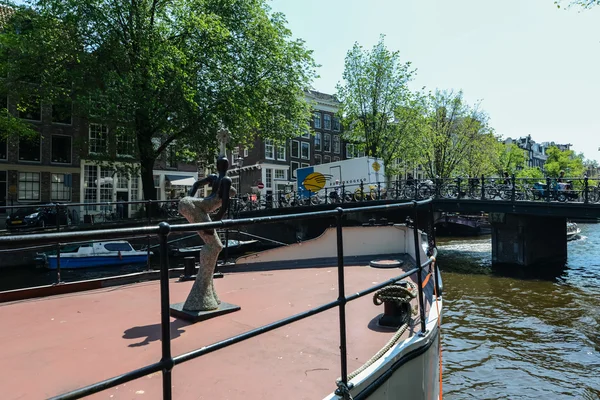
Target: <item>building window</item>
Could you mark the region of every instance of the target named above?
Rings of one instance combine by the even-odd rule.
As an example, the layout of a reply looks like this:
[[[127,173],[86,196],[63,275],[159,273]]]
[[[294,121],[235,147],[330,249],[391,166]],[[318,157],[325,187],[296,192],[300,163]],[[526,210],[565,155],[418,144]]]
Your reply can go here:
[[[265,158],[268,159],[273,159],[275,158],[274,147],[273,141],[270,139],[266,139],[265,142]]]
[[[331,156],[327,155],[325,155],[324,158],[324,163],[330,163],[331,161]]]
[[[278,180],[284,180],[286,179],[285,174],[286,171],[282,169],[276,169],[275,172],[275,179]]]
[[[154,184],[156,195],[156,200],[161,200],[160,180],[160,175],[153,175]]]
[[[296,171],[299,167],[299,163],[297,162],[292,161],[291,164],[291,174],[292,178],[296,178]]]
[[[238,193],[240,192],[239,183],[239,176],[232,176],[231,178],[232,182],[232,186],[236,191]]]
[[[70,125],[72,122],[72,104],[71,100],[67,98],[67,99],[56,100],[56,102],[52,104],[52,122],[57,123]]]
[[[244,157],[248,157],[249,153],[249,150],[246,146],[244,149]]]
[[[98,124],[90,124],[89,129],[89,153],[94,154],[102,154],[107,152],[107,145],[108,127],[104,125]]]
[[[131,201],[135,201],[139,200],[139,177],[136,176],[131,178]]]
[[[115,186],[119,189],[128,189],[128,178],[126,175],[122,174],[119,174],[116,176],[117,180],[117,186]]]
[[[266,182],[265,183],[265,187],[269,189],[272,188],[273,184],[273,170],[269,168],[268,168],[266,169],[265,170],[265,178]]]
[[[331,130],[331,116],[327,114],[325,114],[324,117],[324,129],[329,130]]]
[[[334,135],[333,138],[333,152],[337,154],[340,154],[340,136],[338,135]]]
[[[301,158],[306,160],[310,159],[310,144],[306,142],[302,142],[301,145]]]
[[[237,146],[232,149],[232,158],[231,163],[232,165],[235,164],[237,165],[237,161],[240,157],[239,156],[239,146],[238,148]]]
[[[52,139],[51,160],[52,163],[67,164],[71,164],[72,160],[72,139],[70,136],[56,135],[52,135]]]
[[[323,151],[330,152],[331,152],[331,135],[326,133],[324,135],[324,142]]]
[[[334,157],[333,161],[336,162],[340,161],[340,157]]]
[[[366,154],[365,153],[364,151],[359,149],[355,144],[346,144],[346,158],[362,157]]]
[[[302,163],[301,166],[303,168],[308,167],[311,165],[308,163]]]
[[[320,112],[316,112],[315,114],[314,112],[314,128],[316,129],[320,129],[321,127],[321,114]]]
[[[100,176],[99,183],[100,191],[99,202],[113,202],[113,180],[114,172],[110,168],[100,167]]]
[[[72,176],[69,174],[52,174],[51,179],[51,201],[71,201],[71,188]]]
[[[0,160],[7,160],[7,137],[0,137]]]
[[[292,140],[291,143],[291,157],[298,158],[300,158],[300,148],[299,141],[295,140]]]
[[[316,132],[314,138],[314,143],[316,152],[317,151],[321,151],[321,136],[322,136],[320,132]]]
[[[116,132],[117,156],[134,157],[136,153],[135,148],[135,133],[132,131],[123,127],[118,127]]]
[[[97,175],[98,167],[94,166],[86,165],[84,171],[84,203],[97,203]],[[85,206],[86,210],[95,210],[97,206]]]
[[[333,120],[333,130],[337,132],[341,131],[340,130],[340,121],[338,117],[334,117]]]
[[[19,140],[19,160],[22,161],[39,162],[41,157],[41,134],[36,134],[30,137],[21,137]]]
[[[19,113],[19,118],[35,121],[41,121],[41,102],[40,97],[35,95],[31,95],[21,100],[17,106]]]
[[[319,154],[315,154],[315,164],[317,165],[322,164],[322,156]]]
[[[18,200],[32,201],[36,201],[40,200],[40,173],[36,172],[19,172],[19,183]]]
[[[285,161],[286,159],[286,146],[284,145],[278,145],[277,148],[277,159],[280,160]]]

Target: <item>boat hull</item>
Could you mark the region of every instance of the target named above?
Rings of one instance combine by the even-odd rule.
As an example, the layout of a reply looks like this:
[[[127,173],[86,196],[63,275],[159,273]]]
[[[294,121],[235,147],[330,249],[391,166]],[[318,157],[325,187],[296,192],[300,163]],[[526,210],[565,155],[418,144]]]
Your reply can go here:
[[[101,256],[79,257],[61,257],[60,261],[61,269],[74,269],[93,268],[140,264],[146,264],[148,259],[147,254],[138,254],[134,255],[123,255],[120,257],[116,256]],[[47,268],[53,270],[57,269],[57,260],[55,256],[50,256],[48,259]]]

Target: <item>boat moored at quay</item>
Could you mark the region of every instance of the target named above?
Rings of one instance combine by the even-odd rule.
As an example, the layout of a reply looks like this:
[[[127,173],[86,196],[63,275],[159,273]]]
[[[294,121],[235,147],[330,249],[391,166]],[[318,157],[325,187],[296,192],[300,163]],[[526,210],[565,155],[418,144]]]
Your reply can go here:
[[[0,309],[0,318],[11,323],[3,331],[3,344],[0,356],[11,369],[0,376],[3,398],[40,398],[69,399],[94,395],[115,398],[144,397],[170,399],[263,399],[267,398],[388,400],[397,398],[426,399],[441,398],[441,348],[442,284],[436,260],[435,240],[430,233],[426,244],[418,227],[433,226],[433,219],[419,223],[417,209],[430,209],[430,199],[426,201],[302,213],[275,217],[230,220],[193,224],[148,226],[138,228],[2,237],[0,249],[76,241],[106,242],[121,237],[158,235],[161,245],[160,279],[99,289],[4,303]],[[223,278],[213,282],[223,304],[238,305],[228,312],[205,316],[192,323],[173,312],[173,304],[184,301],[192,283],[169,278],[169,233],[242,227],[251,224],[290,221],[305,218],[323,218],[331,220],[330,228],[317,238],[239,257],[235,263],[222,267]],[[402,208],[413,217],[407,224],[344,226],[344,217],[350,213],[374,212]]]

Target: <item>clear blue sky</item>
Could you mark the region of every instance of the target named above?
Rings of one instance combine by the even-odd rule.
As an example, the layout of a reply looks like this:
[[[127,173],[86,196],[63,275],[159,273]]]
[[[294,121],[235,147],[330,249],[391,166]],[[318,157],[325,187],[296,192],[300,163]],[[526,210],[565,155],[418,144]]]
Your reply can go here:
[[[315,90],[335,94],[335,84],[341,80],[346,53],[356,41],[368,48],[373,47],[381,33],[386,34],[386,45],[391,50],[399,50],[403,60],[412,62],[417,71],[416,79],[411,85],[415,90],[419,87],[462,90],[470,103],[481,100],[483,109],[489,114],[492,127],[505,138],[531,135],[536,142],[552,141],[573,144],[573,149],[591,159],[600,160],[600,22],[600,7],[587,11],[557,9],[552,0],[272,0],[270,4],[274,11],[284,12],[295,37],[304,39],[308,48],[314,50],[314,58],[321,66],[318,71],[320,78],[314,82]]]

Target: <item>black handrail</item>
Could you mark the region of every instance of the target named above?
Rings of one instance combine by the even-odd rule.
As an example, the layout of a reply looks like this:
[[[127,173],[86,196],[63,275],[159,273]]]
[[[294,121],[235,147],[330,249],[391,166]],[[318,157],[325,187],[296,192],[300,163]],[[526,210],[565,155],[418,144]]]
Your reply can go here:
[[[305,213],[273,217],[249,218],[237,220],[226,220],[207,223],[176,225],[171,226],[164,221],[156,227],[145,227],[128,229],[106,230],[91,232],[68,232],[19,236],[0,237],[0,247],[24,243],[37,243],[41,244],[63,242],[69,239],[81,240],[107,238],[126,232],[131,236],[142,236],[157,234],[160,240],[160,292],[162,357],[160,361],[129,372],[52,398],[58,400],[81,398],[139,378],[155,372],[162,371],[163,399],[171,399],[172,395],[171,373],[174,366],[231,345],[339,306],[340,355],[341,379],[338,383],[338,389],[348,389],[347,375],[346,332],[345,307],[347,302],[355,300],[417,273],[419,301],[421,334],[425,333],[425,315],[422,276],[423,269],[433,264],[433,273],[436,280],[438,272],[437,263],[433,263],[438,251],[433,249],[431,257],[422,264],[420,260],[421,249],[418,231],[418,207],[432,203],[430,199],[425,201],[377,206],[364,207],[348,210],[339,208],[335,210]],[[337,238],[338,298],[334,301],[318,306],[306,311],[196,350],[174,357],[171,353],[170,318],[168,235],[172,232],[194,231],[261,223],[268,223],[306,218],[320,218],[335,217]],[[398,276],[348,296],[345,295],[344,268],[344,258],[342,228],[343,216],[352,213],[407,208],[414,209],[415,255],[416,267]]]

